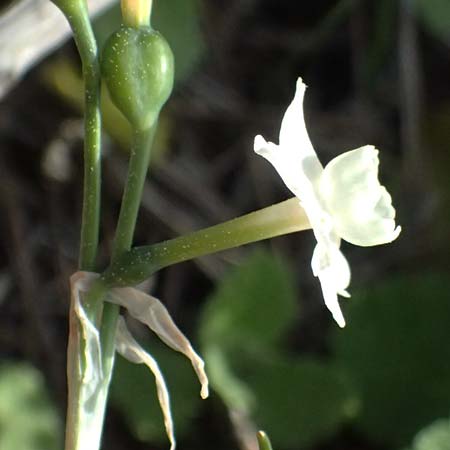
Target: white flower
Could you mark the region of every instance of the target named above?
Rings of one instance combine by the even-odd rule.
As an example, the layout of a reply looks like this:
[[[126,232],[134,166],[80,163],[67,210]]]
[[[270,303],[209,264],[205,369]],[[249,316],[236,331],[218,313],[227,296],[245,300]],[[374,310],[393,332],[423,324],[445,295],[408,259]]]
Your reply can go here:
[[[401,231],[401,227],[395,225],[395,213],[389,193],[378,181],[378,151],[372,146],[365,146],[342,154],[335,158],[324,168],[318,158],[307,133],[303,112],[303,100],[306,87],[299,77],[294,98],[285,113],[281,125],[278,145],[268,142],[261,135],[255,136],[254,151],[265,158],[274,166],[286,185],[299,200],[307,215],[317,241],[311,263],[314,275],[319,278],[325,303],[339,326],[344,327],[345,323],[338,301],[338,295],[350,297],[346,290],[350,282],[350,269],[347,261],[340,250],[341,238],[353,244],[361,246],[371,246],[387,243],[396,239]]]

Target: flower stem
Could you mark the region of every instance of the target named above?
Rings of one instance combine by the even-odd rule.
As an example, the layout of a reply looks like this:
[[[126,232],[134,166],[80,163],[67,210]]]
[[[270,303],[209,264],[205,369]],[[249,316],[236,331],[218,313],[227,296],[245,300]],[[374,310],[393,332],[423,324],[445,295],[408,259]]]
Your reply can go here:
[[[100,75],[97,46],[90,22],[86,2],[77,2],[77,8],[73,8],[66,15],[73,31],[75,41],[81,58],[85,88],[85,128],[84,155],[84,186],[82,220],[79,259],[79,266],[81,270],[94,271],[97,252],[99,231],[100,199],[101,173],[101,123],[100,100]]]
[[[211,227],[197,231],[187,235],[149,246],[137,247],[117,258],[101,276],[100,280],[109,287],[134,285],[140,283],[161,268],[198,257],[269,238],[311,228],[304,211],[301,207],[296,197],[288,200]]]
[[[68,413],[68,421],[66,437],[66,450],[99,450],[108,393],[114,364],[115,342],[115,334],[119,310],[117,306],[109,303],[102,304],[108,288],[101,280],[97,280],[83,297],[83,309],[94,324],[98,324],[99,309],[103,305],[102,320],[100,327],[101,355],[102,373],[94,392],[89,395],[89,402],[83,401],[86,397],[86,391],[92,390],[92,386],[87,386],[83,379],[89,368],[84,354],[85,344],[82,339],[79,345],[77,339],[69,340],[69,352],[71,356],[68,373],[70,390]],[[122,201],[113,249],[112,261],[130,249],[134,232],[142,191],[149,162],[151,143],[156,125],[147,131],[135,131],[131,152],[128,176]],[[74,334],[80,329],[74,326]]]
[[[156,128],[156,124],[147,130],[142,131],[138,130],[133,130],[133,138],[127,179],[117,226],[115,236],[112,255],[112,261],[114,261],[125,252],[131,248],[134,231],[139,209],[144,184],[149,165],[151,146]]]
[[[72,29],[75,41],[81,58],[85,92],[84,129],[85,133],[84,148],[84,175],[82,219],[79,256],[79,270],[95,271],[98,247],[100,206],[101,171],[101,124],[100,101],[100,75],[97,45],[91,26],[86,2],[82,0],[72,2],[62,1],[55,2],[65,15]],[[89,388],[84,381],[87,369],[86,344],[82,336],[80,325],[72,304],[70,312],[70,329],[67,359],[68,397],[65,450],[99,450],[104,411],[102,405],[105,400],[95,401],[106,397],[108,390],[102,389],[96,395],[93,406],[87,412],[83,400]],[[90,320],[95,324],[100,310],[101,303],[96,293],[86,312]]]
[[[124,192],[114,242],[112,256],[112,265],[126,252],[129,251],[131,247],[145,180],[149,164],[152,143],[157,124],[155,123],[152,127],[147,130],[134,130],[127,181]],[[119,311],[119,306],[109,303],[105,303],[103,313],[101,329],[101,338],[103,365],[104,373],[111,373],[114,362],[114,339]],[[99,283],[104,284],[100,279]]]

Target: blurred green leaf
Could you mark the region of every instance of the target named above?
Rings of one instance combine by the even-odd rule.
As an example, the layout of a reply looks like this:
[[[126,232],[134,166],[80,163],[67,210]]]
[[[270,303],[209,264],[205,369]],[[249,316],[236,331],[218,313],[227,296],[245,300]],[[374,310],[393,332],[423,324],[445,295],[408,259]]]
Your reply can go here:
[[[265,350],[278,342],[295,317],[295,292],[291,275],[285,264],[266,253],[256,252],[244,263],[230,272],[221,282],[212,296],[208,299],[200,321],[200,339],[208,373],[212,387],[219,393],[227,406],[249,414],[255,402],[254,395],[244,381],[240,380],[235,373],[229,356],[237,351],[243,358],[245,350]]]
[[[355,414],[357,403],[346,380],[339,371],[329,365],[309,359],[295,359],[288,356],[281,345],[283,337],[295,318],[296,293],[290,271],[283,262],[265,253],[256,253],[246,262],[225,277],[205,307],[200,326],[202,349],[212,387],[222,398],[230,410],[239,411],[269,431],[275,447],[294,447],[311,444],[333,433],[346,418]]]
[[[291,274],[287,266],[282,262],[265,253],[258,252],[224,278],[213,295],[208,300],[202,315],[200,330],[200,338],[203,345],[211,345],[215,343],[221,347],[244,347],[251,348],[255,346],[263,348],[277,344],[286,330],[292,323],[295,318],[296,306],[295,291]]]
[[[115,2],[111,8],[105,10],[101,15],[96,17],[93,24],[93,28],[98,47],[101,50],[109,36],[121,25],[121,11],[120,2]]]
[[[175,80],[182,80],[188,76],[199,62],[204,53],[205,49],[203,38],[199,26],[200,13],[199,0],[165,0],[163,1],[155,1],[152,22],[155,28],[161,32],[170,44],[175,57]]]
[[[256,423],[270,431],[271,439],[276,447],[290,447],[295,448],[308,446],[325,439],[334,434],[342,423],[355,416],[359,405],[347,378],[335,368],[328,364],[304,357],[300,359],[276,358],[267,357],[259,360],[249,360],[242,373],[245,380],[251,387],[258,401],[254,414]]]
[[[361,413],[356,425],[376,441],[383,441],[400,446],[408,443],[416,431],[437,418],[448,414],[450,399],[450,281],[448,274],[418,274],[413,277],[399,278],[370,287],[354,295],[346,310],[348,324],[346,328],[335,332],[334,340],[336,363],[347,370],[360,394],[362,403]]]
[[[435,35],[435,37],[449,44],[450,44],[450,0],[416,0],[415,3],[416,11],[419,17],[430,32]]]
[[[256,403],[256,399],[251,387],[247,385],[243,379],[239,378],[235,370],[232,366],[232,362],[224,349],[213,344],[203,346],[202,351],[210,383],[217,394],[219,394],[226,406],[230,409],[234,409],[246,414],[250,415]]]
[[[167,440],[161,412],[157,398],[154,377],[146,366],[133,364],[117,356],[115,371],[110,393],[111,401],[114,407],[120,410],[132,433],[141,441],[154,442],[166,444]],[[177,438],[181,437],[188,428],[201,405],[200,392],[200,386],[191,365],[183,356],[169,348],[155,339],[143,346],[157,361],[165,378],[169,390],[175,430]]]
[[[61,426],[58,416],[49,399],[43,379],[40,373],[30,365],[14,363],[16,364],[4,364],[0,366],[0,450],[53,450],[60,449],[62,445]]]
[[[447,417],[446,419],[439,419],[419,432],[414,439],[410,450],[450,450],[450,421]]]

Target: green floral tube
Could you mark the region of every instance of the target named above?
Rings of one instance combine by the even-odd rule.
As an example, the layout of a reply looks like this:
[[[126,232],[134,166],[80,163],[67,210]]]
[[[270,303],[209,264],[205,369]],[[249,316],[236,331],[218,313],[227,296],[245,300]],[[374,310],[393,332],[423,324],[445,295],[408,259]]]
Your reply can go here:
[[[246,244],[311,228],[308,220],[297,199],[293,198],[285,201],[214,226],[194,232],[190,234],[149,246],[137,247],[119,257],[101,276],[101,282],[108,286],[128,286],[140,283],[161,268],[177,263]]]

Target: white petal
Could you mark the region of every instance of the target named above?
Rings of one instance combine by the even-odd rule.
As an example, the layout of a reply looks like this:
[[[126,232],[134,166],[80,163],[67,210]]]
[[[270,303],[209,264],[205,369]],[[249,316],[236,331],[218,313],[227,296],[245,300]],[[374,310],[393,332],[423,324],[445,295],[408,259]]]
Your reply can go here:
[[[296,86],[296,91],[293,100],[286,110],[281,125],[279,137],[281,147],[293,153],[301,155],[302,159],[304,159],[311,156],[318,160],[316,153],[312,145],[308,134],[304,117],[304,110],[303,106],[306,87],[301,78],[298,78]]]
[[[308,217],[317,239],[322,240],[321,235],[329,236],[331,223],[330,215],[325,211],[321,202],[319,184],[323,168],[312,146],[307,133],[303,115],[303,100],[306,87],[299,77],[297,84],[297,89],[293,100],[285,112],[280,131],[280,145],[268,142],[260,135],[256,136],[254,142],[254,151],[265,158],[272,164],[283,180],[286,185],[299,200]]]
[[[203,399],[209,396],[208,381],[204,368],[204,362],[193,349],[189,341],[175,324],[166,308],[158,299],[134,288],[126,287],[128,288],[114,288],[110,290],[107,300],[122,306],[126,308],[133,317],[146,325],[153,331],[169,346],[175,350],[180,352],[189,358],[201,384],[201,392],[200,394]]]
[[[131,362],[137,364],[145,364],[151,371],[155,377],[158,399],[163,415],[166,432],[171,444],[170,450],[174,450],[176,446],[173,422],[171,413],[169,393],[163,376],[155,359],[140,346],[134,339],[127,328],[123,317],[119,317],[116,330],[116,350],[125,358]]]
[[[363,246],[370,246],[382,244],[395,240],[400,232],[400,227],[395,226],[395,213],[390,196],[384,187],[380,185],[378,178],[378,151],[372,146],[366,146],[344,153],[333,159],[324,169],[320,182],[320,192],[323,203],[332,216],[334,225],[338,234],[345,240],[353,244]]]
[[[275,168],[288,188],[304,203],[309,203],[314,194],[315,186],[319,181],[323,168],[309,139],[303,114],[303,100],[306,87],[300,77],[297,82],[297,89],[293,100],[285,112],[280,129],[280,146],[267,141],[261,135],[255,136],[254,151],[268,160]]]
[[[332,246],[325,247],[319,243],[315,248],[311,264],[314,275],[319,278],[325,303],[328,309],[329,309],[340,328],[345,326],[345,320],[339,305],[338,298],[338,294],[345,297],[350,296],[346,290],[350,282],[350,269],[346,259],[338,247]]]

